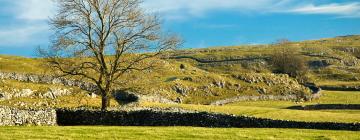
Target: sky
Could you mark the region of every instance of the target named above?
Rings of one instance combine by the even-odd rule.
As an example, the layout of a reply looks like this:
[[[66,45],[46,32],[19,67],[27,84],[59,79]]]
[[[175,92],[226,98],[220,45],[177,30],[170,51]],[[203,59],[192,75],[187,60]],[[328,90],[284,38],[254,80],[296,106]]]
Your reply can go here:
[[[338,36],[360,34],[360,0],[143,0],[141,7],[149,13],[160,15],[164,30],[175,33],[181,36],[185,42],[181,48],[201,48],[219,46],[229,46],[249,44],[266,44],[274,42],[278,39],[286,38],[292,41],[311,40]],[[50,45],[50,38],[53,33],[49,28],[48,24],[48,20],[55,12],[56,7],[52,0],[0,0],[0,54],[17,55],[31,57],[36,57],[36,47],[46,47]]]

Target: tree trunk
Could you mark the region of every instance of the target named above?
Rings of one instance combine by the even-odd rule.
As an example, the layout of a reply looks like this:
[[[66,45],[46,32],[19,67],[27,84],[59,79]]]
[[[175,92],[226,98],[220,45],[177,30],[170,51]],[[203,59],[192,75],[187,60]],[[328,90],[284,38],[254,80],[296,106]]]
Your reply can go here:
[[[106,94],[104,95],[103,93],[102,100],[102,104],[101,109],[102,111],[106,111],[107,109],[110,105],[110,99]]]

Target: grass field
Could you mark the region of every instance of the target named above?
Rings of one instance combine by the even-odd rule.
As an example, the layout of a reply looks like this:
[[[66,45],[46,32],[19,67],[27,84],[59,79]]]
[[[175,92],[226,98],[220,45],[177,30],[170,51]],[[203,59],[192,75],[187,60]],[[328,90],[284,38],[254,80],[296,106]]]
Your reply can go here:
[[[187,127],[106,127],[96,126],[88,127],[81,126],[77,127],[0,127],[0,138],[5,140],[10,139],[62,139],[60,140],[73,139],[79,140],[86,139],[134,139],[138,140],[147,139],[201,139],[214,140],[247,139],[260,140],[265,139],[280,140],[284,139],[289,140],[360,140],[360,133],[351,131],[338,131],[316,130],[288,129],[257,129],[247,128],[243,129],[239,128],[209,128]]]

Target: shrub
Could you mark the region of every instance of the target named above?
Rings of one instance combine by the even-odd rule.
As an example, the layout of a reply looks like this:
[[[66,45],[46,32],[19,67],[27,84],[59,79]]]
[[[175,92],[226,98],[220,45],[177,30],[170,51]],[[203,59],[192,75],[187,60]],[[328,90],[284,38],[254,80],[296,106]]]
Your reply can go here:
[[[185,65],[184,64],[180,64],[180,68],[181,70],[185,69]]]
[[[276,73],[288,74],[290,76],[298,79],[300,81],[298,82],[303,82],[307,81],[306,75],[308,71],[308,67],[305,60],[304,59],[299,53],[299,48],[292,46],[291,45],[288,40],[281,40],[276,43],[276,44],[273,49],[273,51],[271,55],[271,61],[270,63],[273,68],[273,71]]]

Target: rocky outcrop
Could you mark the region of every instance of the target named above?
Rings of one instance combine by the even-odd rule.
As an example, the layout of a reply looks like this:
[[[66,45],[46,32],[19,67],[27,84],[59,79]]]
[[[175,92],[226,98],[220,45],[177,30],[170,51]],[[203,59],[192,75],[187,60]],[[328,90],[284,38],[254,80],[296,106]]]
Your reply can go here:
[[[138,95],[138,96],[140,100],[140,102],[143,101],[148,102],[163,103],[167,104],[171,104],[182,103],[180,102],[175,102],[166,98],[165,98],[161,96],[156,96],[142,95]]]
[[[189,94],[190,89],[187,87],[177,83],[176,85],[171,88],[177,93],[182,95],[183,96],[187,96],[188,92]]]
[[[321,97],[321,89],[314,84],[307,84],[303,85],[299,84],[296,80],[291,79],[288,75],[264,74],[259,74],[255,73],[253,74],[233,75],[232,77],[246,82],[252,84],[264,84],[265,86],[256,87],[256,91],[261,95],[255,96],[238,96],[226,99],[220,100],[210,103],[212,105],[222,105],[236,102],[247,101],[262,101],[269,100],[292,101],[297,101],[310,100],[317,99]],[[275,85],[277,87],[276,92],[281,93],[278,95],[270,95]]]
[[[310,89],[300,84],[294,79],[290,78],[288,75],[284,74],[273,74],[253,73],[244,73],[246,74],[232,75],[232,77],[241,80],[250,84],[254,84],[265,85],[263,86],[257,87],[257,89],[258,93],[263,94],[269,94],[274,93],[273,95],[279,94],[280,95],[289,95],[306,96],[311,94],[311,93]]]
[[[56,125],[56,111],[51,109],[31,110],[19,110],[19,109],[2,106],[0,106],[0,126],[7,126],[26,125],[32,125],[47,126],[51,126]]]
[[[271,74],[253,73],[246,73],[242,74],[236,75],[231,76],[237,79],[242,80],[248,83],[264,83],[269,86],[280,84],[290,84],[295,85],[295,84],[299,85],[298,82],[290,78],[288,75],[284,74]]]
[[[68,79],[49,76],[43,76],[31,74],[26,74],[10,73],[0,72],[0,79],[6,79],[15,80],[23,82],[41,83],[50,84],[60,84],[66,86],[72,86],[79,87],[79,88],[90,92],[89,97],[95,98],[98,95],[94,94],[97,88],[96,85],[78,80],[68,80]],[[53,88],[47,92],[43,94],[38,94],[42,98],[49,98],[54,99],[60,96],[69,95],[72,93],[67,89]],[[14,92],[10,93],[2,92],[0,89],[0,100],[3,99],[9,99],[13,97],[27,97],[31,96],[30,93],[32,93],[30,90],[26,89],[25,90],[21,90],[21,92]],[[158,96],[154,96],[142,95],[135,93],[134,95],[140,99],[138,100],[145,101],[151,101],[163,103],[176,103],[163,97]],[[20,96],[12,96],[14,95],[22,95]],[[119,97],[118,95],[116,98]]]
[[[20,89],[22,90],[17,89],[13,89],[9,91],[2,91],[2,89],[0,89],[0,100],[8,100],[13,98],[30,97],[37,96],[35,97],[46,98],[54,99],[58,97],[72,94],[72,92],[71,91],[67,89],[55,88],[50,88],[49,91],[48,91],[44,93],[40,93],[36,91],[34,91],[30,89]]]
[[[10,92],[4,91],[3,92],[1,88],[0,91],[0,100],[7,100],[12,98],[27,97],[34,95],[32,94],[35,92],[30,89],[24,89],[20,90],[16,89],[12,89]]]
[[[43,94],[38,95],[42,98],[47,98],[54,99],[61,96],[69,95],[72,93],[67,89],[60,89],[56,88],[58,89],[51,88],[49,91]]]
[[[94,84],[78,80],[72,79],[74,80],[70,80],[65,78],[49,76],[42,75],[26,74],[12,73],[0,72],[0,79],[6,79],[15,80],[23,82],[39,83],[50,84],[60,84],[66,86],[74,86],[87,91],[96,91],[97,88],[96,87]]]

